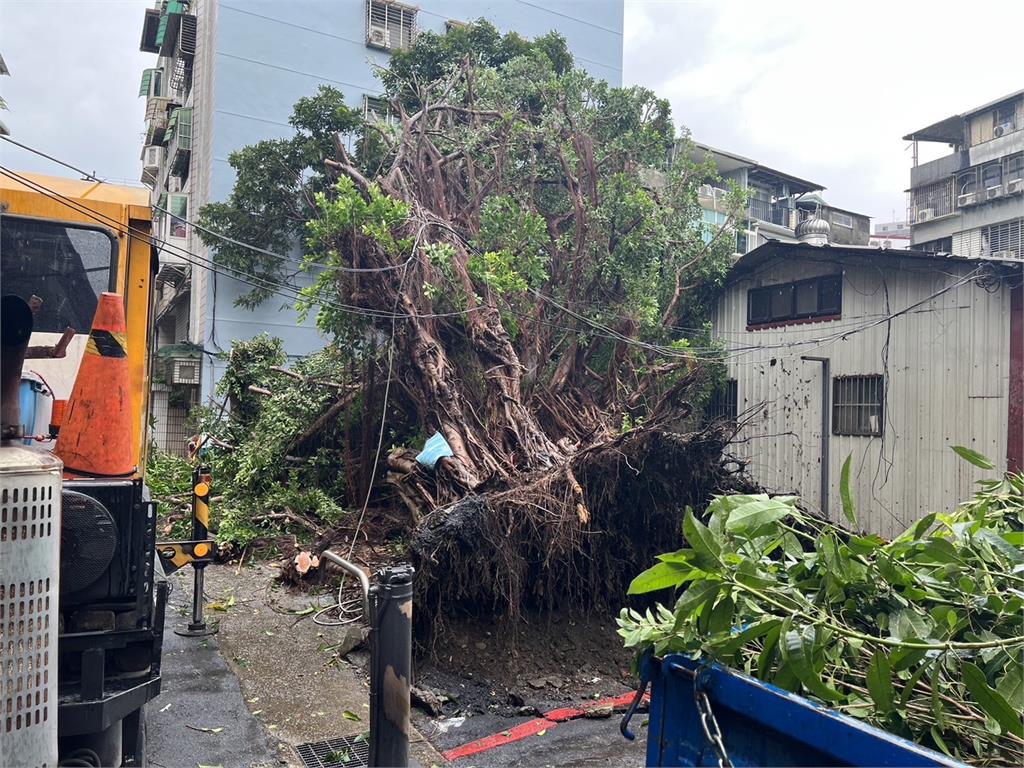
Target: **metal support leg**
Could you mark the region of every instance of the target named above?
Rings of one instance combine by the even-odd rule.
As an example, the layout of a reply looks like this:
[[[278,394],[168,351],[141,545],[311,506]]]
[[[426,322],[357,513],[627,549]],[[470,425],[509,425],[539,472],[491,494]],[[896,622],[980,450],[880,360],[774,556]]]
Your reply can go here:
[[[382,572],[380,582],[371,591],[371,632],[370,740],[369,765],[401,768],[408,766],[408,755],[410,724],[410,696],[412,629],[412,596],[414,569],[409,564],[387,568]]]

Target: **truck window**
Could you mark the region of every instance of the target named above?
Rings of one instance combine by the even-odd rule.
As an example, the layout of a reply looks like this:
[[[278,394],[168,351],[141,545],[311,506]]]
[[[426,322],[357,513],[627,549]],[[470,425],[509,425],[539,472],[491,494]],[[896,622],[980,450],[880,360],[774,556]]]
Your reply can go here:
[[[115,290],[116,284],[117,241],[109,231],[96,227],[5,215],[0,218],[0,292],[19,296],[27,301],[34,294],[43,300],[43,306],[35,318],[35,331],[59,333],[70,326],[80,333],[88,334],[101,292]]]

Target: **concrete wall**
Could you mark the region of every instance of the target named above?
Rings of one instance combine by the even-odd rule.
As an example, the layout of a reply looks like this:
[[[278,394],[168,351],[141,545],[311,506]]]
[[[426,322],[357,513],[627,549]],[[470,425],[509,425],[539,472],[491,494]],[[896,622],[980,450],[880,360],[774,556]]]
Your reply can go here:
[[[884,375],[886,380],[882,437],[829,436],[829,516],[840,520],[839,478],[843,461],[852,454],[853,490],[862,527],[888,537],[897,534],[929,511],[949,509],[970,494],[975,480],[995,474],[977,470],[954,455],[949,446],[966,445],[993,459],[999,471],[1006,469],[1010,362],[1010,293],[1007,280],[991,292],[971,281],[930,300],[929,296],[961,280],[977,265],[945,261],[937,265],[889,252],[884,259],[832,262],[797,259],[774,260],[756,273],[736,280],[721,300],[714,319],[714,333],[732,349],[755,347],[729,356],[729,376],[738,380],[738,409],[750,418],[731,450],[748,460],[755,479],[776,493],[798,493],[812,506],[820,509],[822,396],[821,363],[800,359],[807,355],[830,358],[832,375]],[[842,314],[840,319],[764,330],[747,330],[747,289],[843,272]],[[922,302],[914,310],[887,323],[879,319]]]
[[[203,0],[199,11],[200,37],[207,47],[197,55],[196,73],[197,133],[192,173],[202,175],[202,182],[193,183],[194,212],[205,202],[227,198],[235,180],[227,158],[233,150],[261,140],[288,137],[293,133],[287,121],[296,100],[315,93],[321,83],[340,89],[352,107],[361,107],[364,95],[376,96],[382,91],[373,67],[387,65],[388,53],[365,46],[366,0],[223,0]],[[534,37],[555,29],[565,37],[578,65],[615,85],[622,85],[623,0],[548,0],[542,3],[523,0],[421,0],[417,17],[418,29],[443,32],[447,20],[470,21],[485,17],[500,29]],[[193,283],[196,300],[192,338],[210,350],[228,349],[232,340],[250,338],[263,330],[282,337],[290,354],[304,355],[324,344],[310,321],[300,326],[289,303],[275,298],[252,312],[234,306],[234,300],[247,287],[221,275],[205,274]],[[210,397],[220,366],[207,364],[204,375],[203,401]],[[208,252],[195,242],[195,250]]]

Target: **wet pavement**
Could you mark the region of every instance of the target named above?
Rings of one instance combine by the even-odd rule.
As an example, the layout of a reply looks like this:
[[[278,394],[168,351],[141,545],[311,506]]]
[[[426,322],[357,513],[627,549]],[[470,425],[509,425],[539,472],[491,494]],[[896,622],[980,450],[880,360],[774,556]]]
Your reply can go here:
[[[237,678],[219,651],[217,637],[187,638],[176,635],[173,630],[186,627],[188,620],[180,611],[187,610],[189,595],[182,587],[183,580],[171,578],[174,588],[168,607],[164,635],[161,694],[146,706],[148,764],[156,768],[180,768],[204,766],[222,766],[226,768],[275,768],[279,766],[296,765],[288,747],[270,736],[261,723],[250,713]]]
[[[581,718],[558,723],[544,724],[539,731],[518,741],[500,745],[486,751],[453,760],[450,764],[453,768],[470,767],[505,768],[573,766],[595,765],[637,768],[645,764],[646,734],[646,713],[637,714],[631,725],[638,738],[633,742],[627,741],[619,731],[620,713],[607,718],[599,719]],[[459,718],[436,722],[433,728],[423,727],[424,734],[443,752],[494,734],[513,733],[516,726],[525,726],[535,719],[526,717],[514,718],[486,715],[465,718],[460,724]]]

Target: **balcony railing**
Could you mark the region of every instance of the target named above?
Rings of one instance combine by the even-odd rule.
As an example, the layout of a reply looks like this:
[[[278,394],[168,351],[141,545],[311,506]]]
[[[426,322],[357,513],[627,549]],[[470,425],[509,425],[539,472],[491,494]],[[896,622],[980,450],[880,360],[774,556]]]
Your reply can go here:
[[[792,228],[793,224],[791,217],[793,209],[763,200],[755,198],[748,202],[748,211],[750,218],[763,222],[770,223],[780,226]]]

